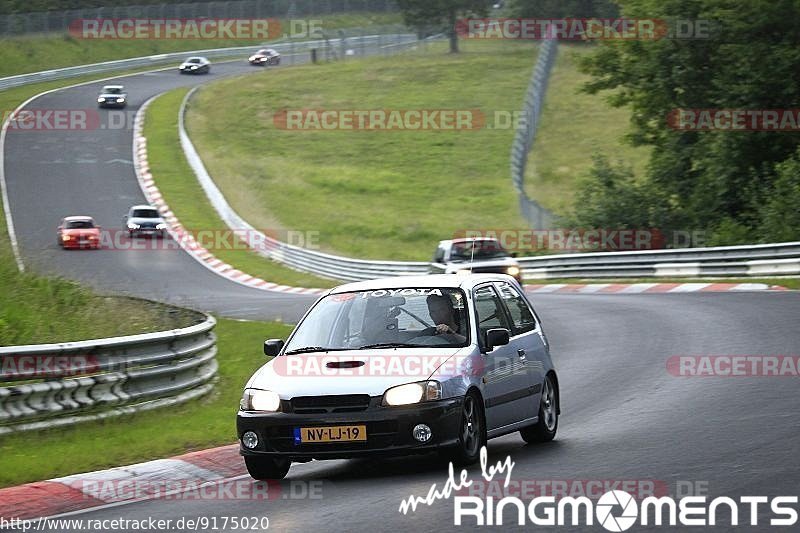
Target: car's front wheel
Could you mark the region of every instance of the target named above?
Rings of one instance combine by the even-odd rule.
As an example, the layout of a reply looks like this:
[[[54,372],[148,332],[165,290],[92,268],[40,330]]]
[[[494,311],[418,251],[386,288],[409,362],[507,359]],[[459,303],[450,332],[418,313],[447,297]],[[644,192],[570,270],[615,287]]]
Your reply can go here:
[[[466,395],[462,406],[461,419],[459,426],[458,443],[455,447],[447,450],[446,457],[456,465],[463,466],[475,463],[479,458],[481,448],[486,445],[486,434],[485,419],[481,400],[478,394],[471,392]]]
[[[292,463],[286,459],[266,457],[261,457],[245,456],[244,458],[246,467],[251,477],[257,480],[276,480],[283,479],[287,474]]]
[[[528,443],[535,443],[548,442],[554,439],[558,426],[558,391],[551,376],[546,375],[543,385],[539,405],[538,416],[538,420],[536,424],[522,429],[520,433],[523,439]]]

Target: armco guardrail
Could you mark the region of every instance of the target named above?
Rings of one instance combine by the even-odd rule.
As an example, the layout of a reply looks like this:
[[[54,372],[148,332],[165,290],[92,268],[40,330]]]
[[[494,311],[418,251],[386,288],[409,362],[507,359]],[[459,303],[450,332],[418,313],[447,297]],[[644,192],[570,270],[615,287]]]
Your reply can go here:
[[[738,246],[619,252],[607,252],[551,255],[520,258],[523,275],[527,279],[570,278],[678,277],[719,276],[767,276],[800,274],[800,242]]]
[[[580,253],[519,258],[524,279],[570,278],[679,277],[714,276],[759,276],[800,274],[800,242],[759,245],[619,252]],[[257,231],[232,208],[206,169],[185,128],[184,122],[185,108],[196,88],[185,96],[179,112],[179,134],[182,147],[189,163],[206,195],[226,225],[240,235],[250,247],[266,257],[300,271],[340,280],[366,280],[385,276],[427,274],[431,263],[355,259],[323,253],[283,243]]]
[[[545,39],[541,45],[535,66],[528,86],[522,112],[525,120],[521,127],[516,132],[512,145],[510,161],[511,176],[513,185],[518,194],[521,213],[531,227],[539,229],[548,228],[551,224],[552,214],[527,195],[524,184],[524,180],[529,154],[532,148],[541,115],[550,74],[557,55],[558,43],[556,39]]]
[[[155,68],[172,62],[176,65],[185,58],[194,55],[199,55],[211,58],[227,58],[242,54],[243,60],[260,45],[223,48],[168,53],[64,68],[0,78],[0,90],[11,88],[33,83],[57,80],[86,75],[121,70],[151,67]],[[283,61],[291,65],[295,56],[300,53],[306,54],[313,48],[336,53],[336,49],[349,48],[357,55],[367,47],[374,46],[378,47],[395,45],[399,42],[416,40],[416,36],[411,34],[374,34],[368,35],[358,34],[347,36],[358,30],[339,31],[340,36],[336,38],[305,41],[295,41],[266,43],[260,47],[271,47],[287,58]],[[396,31],[398,27],[389,28]]]
[[[208,315],[202,322],[185,328],[155,333],[67,343],[0,347],[0,434],[66,425],[152,409],[188,401],[209,392],[218,367],[216,357],[215,319]]]
[[[430,264],[426,262],[381,261],[361,260],[332,255],[287,244],[270,237],[259,231],[242,218],[230,205],[209,174],[186,131],[184,123],[185,109],[196,88],[188,92],[182,103],[179,114],[179,133],[181,145],[187,159],[201,186],[215,209],[226,225],[238,233],[249,246],[265,257],[284,264],[299,271],[308,272],[324,277],[341,280],[356,281],[390,276],[426,274]],[[395,51],[401,45],[411,45],[417,43],[415,35],[397,36],[397,42],[384,46],[394,46]]]

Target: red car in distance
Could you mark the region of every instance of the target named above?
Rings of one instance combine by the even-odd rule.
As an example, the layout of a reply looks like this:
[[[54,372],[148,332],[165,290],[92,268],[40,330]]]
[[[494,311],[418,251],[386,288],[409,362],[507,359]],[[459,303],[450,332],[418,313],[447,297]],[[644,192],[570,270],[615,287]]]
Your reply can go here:
[[[57,231],[58,244],[64,249],[73,248],[77,249],[84,248],[98,249],[100,246],[100,234],[101,228],[97,225],[92,217],[86,216],[70,216],[64,218],[59,225]]]

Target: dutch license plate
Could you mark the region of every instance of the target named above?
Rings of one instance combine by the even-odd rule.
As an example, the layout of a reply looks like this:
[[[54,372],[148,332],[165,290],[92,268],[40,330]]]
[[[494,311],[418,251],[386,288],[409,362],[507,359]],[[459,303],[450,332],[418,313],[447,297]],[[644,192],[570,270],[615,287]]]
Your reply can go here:
[[[349,426],[302,427],[295,429],[295,441],[306,444],[313,443],[348,442],[364,442],[367,440],[366,425],[351,425]]]

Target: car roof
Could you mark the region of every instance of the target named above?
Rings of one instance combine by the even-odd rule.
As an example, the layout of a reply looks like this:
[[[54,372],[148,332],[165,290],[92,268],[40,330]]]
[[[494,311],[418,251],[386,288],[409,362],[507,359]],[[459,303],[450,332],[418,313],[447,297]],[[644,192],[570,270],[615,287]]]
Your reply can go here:
[[[207,60],[205,57],[201,56],[190,56],[192,57],[188,57],[185,61],[189,61],[194,59],[203,60]]]
[[[158,210],[157,208],[151,205],[145,204],[141,204],[139,205],[135,205],[131,206],[129,210],[140,209],[147,209]]]
[[[122,89],[125,87],[122,85],[105,85],[104,87],[103,85],[103,90],[110,89]]]
[[[439,246],[449,246],[453,244],[459,244],[467,242],[484,241],[489,241],[498,242],[498,239],[491,237],[464,237],[453,239],[443,240],[439,242]]]
[[[503,274],[488,274],[437,274],[414,276],[400,276],[348,283],[331,289],[329,294],[370,290],[406,288],[460,288],[468,290],[481,283],[489,281],[513,281],[513,277]]]
[[[93,220],[93,217],[89,216],[81,215],[77,215],[75,216],[70,216],[64,217],[63,221],[82,221]]]

